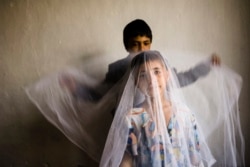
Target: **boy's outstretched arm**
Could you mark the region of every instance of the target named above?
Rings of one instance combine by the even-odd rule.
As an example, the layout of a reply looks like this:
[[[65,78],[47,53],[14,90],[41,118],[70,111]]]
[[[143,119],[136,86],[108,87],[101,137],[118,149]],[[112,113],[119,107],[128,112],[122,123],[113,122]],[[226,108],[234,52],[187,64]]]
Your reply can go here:
[[[209,61],[204,62],[200,63],[194,67],[188,70],[189,71],[181,72],[177,72],[175,68],[174,70],[176,73],[177,78],[179,82],[181,88],[182,87],[187,86],[193,83],[200,78],[205,76],[210,72],[211,66],[212,65],[219,66],[221,64],[221,60],[219,56],[215,53],[214,52],[209,60]]]

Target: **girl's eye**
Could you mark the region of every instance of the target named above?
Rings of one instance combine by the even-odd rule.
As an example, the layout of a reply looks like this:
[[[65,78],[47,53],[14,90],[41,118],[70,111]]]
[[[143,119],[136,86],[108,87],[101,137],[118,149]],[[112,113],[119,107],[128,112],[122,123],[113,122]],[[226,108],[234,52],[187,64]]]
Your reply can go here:
[[[138,76],[141,78],[145,78],[145,74],[143,73],[142,73]]]
[[[160,71],[157,70],[153,72],[157,75],[160,74]]]

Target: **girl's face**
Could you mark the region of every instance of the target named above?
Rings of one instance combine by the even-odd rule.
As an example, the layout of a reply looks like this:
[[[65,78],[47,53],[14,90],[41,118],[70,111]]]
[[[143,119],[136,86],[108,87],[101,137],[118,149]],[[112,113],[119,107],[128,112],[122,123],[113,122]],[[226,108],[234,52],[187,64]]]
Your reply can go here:
[[[139,81],[137,83],[140,90],[145,94],[151,97],[155,96],[154,95],[154,91],[158,89],[160,94],[162,95],[166,89],[168,77],[168,72],[163,64],[162,64],[160,60],[153,60],[141,65],[139,69],[139,73],[137,81]]]

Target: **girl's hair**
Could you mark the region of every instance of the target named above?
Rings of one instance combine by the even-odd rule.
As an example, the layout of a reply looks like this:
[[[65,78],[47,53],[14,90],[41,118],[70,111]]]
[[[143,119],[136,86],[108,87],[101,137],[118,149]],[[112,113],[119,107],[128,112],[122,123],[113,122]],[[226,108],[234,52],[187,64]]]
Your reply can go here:
[[[128,45],[130,39],[139,36],[145,36],[151,39],[150,40],[152,43],[152,34],[151,30],[149,26],[145,21],[140,19],[137,19],[131,22],[126,25],[123,31],[123,42],[126,49],[127,51],[129,48],[129,43]]]
[[[131,69],[144,63],[146,63],[150,61],[157,60],[162,61],[160,62],[164,62],[164,60],[160,53],[157,51],[143,51],[145,52],[141,52],[132,59],[131,64]]]

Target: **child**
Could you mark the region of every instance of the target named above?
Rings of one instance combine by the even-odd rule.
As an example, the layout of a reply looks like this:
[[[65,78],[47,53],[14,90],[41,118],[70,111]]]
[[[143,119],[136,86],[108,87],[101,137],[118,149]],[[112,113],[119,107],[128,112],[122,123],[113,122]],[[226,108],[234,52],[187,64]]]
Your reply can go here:
[[[180,98],[178,91],[178,80],[175,79],[175,74],[157,51],[145,51],[134,57],[131,63],[130,75],[128,79],[112,125],[109,134],[101,162],[101,166],[119,166],[123,167],[127,166],[148,167],[181,166],[201,166],[214,164],[214,160],[197,124],[194,116],[185,104],[184,100]],[[143,94],[145,98],[143,102],[137,106],[133,106],[137,92]],[[129,138],[127,143],[125,140]]]
[[[106,75],[105,82],[105,83],[109,84],[109,87],[111,87],[121,79],[124,75],[126,71],[129,66],[130,62],[134,56],[140,52],[145,51],[151,50],[151,46],[153,37],[151,30],[149,26],[145,21],[140,19],[137,19],[132,21],[126,25],[123,31],[123,40],[124,46],[126,50],[129,54],[128,56],[115,62],[110,64],[109,69]],[[208,74],[210,70],[210,67],[204,64],[200,64],[187,71],[178,73],[176,74],[179,81],[180,86],[182,87],[191,84],[201,77],[202,77]],[[211,58],[210,60],[213,65],[220,65],[220,59],[216,54],[212,54]]]

